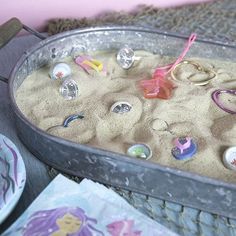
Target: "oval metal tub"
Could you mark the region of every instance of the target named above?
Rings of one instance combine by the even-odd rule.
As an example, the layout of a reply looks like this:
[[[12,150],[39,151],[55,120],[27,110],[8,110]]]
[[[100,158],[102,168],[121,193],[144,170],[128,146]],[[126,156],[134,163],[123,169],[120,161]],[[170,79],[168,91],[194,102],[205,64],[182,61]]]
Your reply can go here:
[[[164,33],[149,29],[137,27],[105,27],[103,28],[92,28],[72,31],[59,34],[42,41],[23,55],[11,73],[9,84],[9,90],[12,108],[16,118],[16,125],[19,137],[32,153],[45,163],[59,170],[72,175],[89,178],[97,181],[103,183],[166,200],[229,217],[236,218],[236,185],[226,183],[209,178],[159,165],[150,161],[134,159],[124,155],[71,142],[51,135],[41,130],[28,121],[19,109],[15,101],[15,95],[18,88],[27,76],[37,69],[54,60],[55,61],[70,55],[74,50],[82,52],[86,50],[104,50],[119,49],[122,45],[127,44],[134,49],[143,49],[155,53],[167,55],[176,56],[181,52],[177,50],[183,48],[186,38],[176,35]],[[198,40],[191,49],[189,56],[219,59],[233,61],[236,57],[236,47],[217,43]]]

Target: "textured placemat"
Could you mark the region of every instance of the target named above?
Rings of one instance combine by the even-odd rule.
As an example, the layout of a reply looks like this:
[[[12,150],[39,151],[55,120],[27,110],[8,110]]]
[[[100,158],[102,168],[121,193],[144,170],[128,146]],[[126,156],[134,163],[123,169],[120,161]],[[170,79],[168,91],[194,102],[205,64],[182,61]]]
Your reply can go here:
[[[174,32],[185,35],[195,32],[198,34],[198,38],[207,39],[224,42],[226,41],[231,43],[236,44],[236,0],[220,0],[212,2],[194,5],[189,5],[180,7],[161,9],[151,6],[147,6],[143,5],[138,7],[134,12],[110,12],[104,13],[94,18],[68,19],[53,19],[48,22],[48,32],[50,35],[69,30],[85,27],[93,26],[116,25],[132,25],[150,27],[165,31]]]

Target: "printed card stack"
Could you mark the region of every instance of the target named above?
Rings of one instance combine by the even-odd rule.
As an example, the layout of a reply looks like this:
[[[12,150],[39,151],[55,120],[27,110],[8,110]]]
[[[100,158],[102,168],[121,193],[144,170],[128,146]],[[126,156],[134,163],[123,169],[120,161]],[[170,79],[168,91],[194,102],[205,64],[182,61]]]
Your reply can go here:
[[[59,174],[21,216],[2,236],[16,236],[20,235],[27,236],[164,236],[176,236],[176,234],[171,232],[163,226],[145,216],[130,205],[121,197],[118,194],[102,185],[89,180],[85,179],[79,184],[66,178]]]

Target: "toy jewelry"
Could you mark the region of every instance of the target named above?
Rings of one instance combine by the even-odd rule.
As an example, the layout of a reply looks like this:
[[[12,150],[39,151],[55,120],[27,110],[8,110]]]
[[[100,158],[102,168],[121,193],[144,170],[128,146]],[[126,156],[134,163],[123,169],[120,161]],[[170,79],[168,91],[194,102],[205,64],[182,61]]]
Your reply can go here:
[[[176,86],[171,81],[166,78],[167,76],[176,66],[178,64],[181,62],[188,51],[195,40],[196,38],[196,34],[191,34],[185,47],[184,50],[174,63],[169,64],[165,66],[156,68],[153,75],[151,80],[144,80],[140,82],[140,85],[144,92],[144,97],[147,98],[154,98],[169,99],[172,95],[172,91]]]
[[[92,69],[96,71],[96,72],[100,72],[104,70],[104,68],[103,63],[98,60],[94,59],[90,56],[86,55],[82,55],[84,56],[79,56],[75,58],[75,60],[76,64],[77,64],[82,68],[89,74],[90,74],[90,70]]]
[[[187,65],[188,64],[193,66],[200,72],[204,72],[208,74],[208,78],[202,81],[193,81],[189,79],[192,77],[188,77],[188,81],[189,80],[195,85],[203,86],[209,83],[212,79],[216,77],[216,73],[212,70],[207,68],[202,67],[201,65],[196,62],[187,60],[185,60],[176,65],[175,66],[171,72],[171,75],[172,79],[177,80],[179,80],[180,79],[176,77],[175,72],[177,68],[183,65]]]
[[[130,156],[138,158],[147,160],[151,158],[152,154],[152,152],[149,146],[145,144],[141,144],[143,143],[139,144],[135,144],[129,147],[127,151],[127,154]]]
[[[63,124],[55,125],[50,127],[45,131],[47,132],[52,129],[59,127],[63,127],[65,128],[69,126],[69,122],[70,123],[75,120],[79,119],[83,119],[84,117],[83,112],[79,112],[81,113],[71,115],[66,118],[63,122]]]
[[[63,123],[63,127],[68,127],[69,123],[70,123],[75,120],[79,119],[83,119],[84,117],[83,113],[81,111],[81,113],[68,116],[64,121]]]
[[[236,95],[236,90],[224,89],[217,89],[219,90],[215,90],[212,94],[212,98],[216,105],[222,109],[224,111],[231,114],[236,114],[236,110],[232,110],[225,107],[221,102],[219,98],[219,96],[223,93],[231,94],[232,95]]]
[[[189,158],[190,158],[195,154],[197,150],[197,146],[193,139],[189,137],[181,137],[174,140],[175,147],[171,150],[173,156],[178,160],[183,160]]]
[[[79,94],[78,87],[77,83],[73,80],[72,79],[68,79],[64,81],[61,86],[59,90],[64,99],[69,100],[75,99],[78,95]]]
[[[72,74],[70,66],[68,64],[60,62],[61,63],[57,63],[51,66],[49,73],[50,76],[53,80],[65,78],[71,75]]]
[[[146,80],[140,81],[140,86],[143,88],[144,92],[144,97],[147,98],[153,98],[168,99],[170,98],[172,94],[172,90],[176,87],[170,80],[160,77],[149,80]]]
[[[223,155],[223,162],[226,168],[236,171],[236,145],[235,147],[231,147],[225,150],[224,154]]]
[[[126,45],[120,49],[117,54],[117,62],[123,69],[127,69],[131,68],[135,60],[140,60],[140,57],[136,57],[134,52],[132,48],[131,48],[127,45]]]
[[[122,114],[129,112],[132,108],[132,105],[130,103],[122,101],[118,101],[120,102],[117,102],[112,105],[110,110],[115,113]]]

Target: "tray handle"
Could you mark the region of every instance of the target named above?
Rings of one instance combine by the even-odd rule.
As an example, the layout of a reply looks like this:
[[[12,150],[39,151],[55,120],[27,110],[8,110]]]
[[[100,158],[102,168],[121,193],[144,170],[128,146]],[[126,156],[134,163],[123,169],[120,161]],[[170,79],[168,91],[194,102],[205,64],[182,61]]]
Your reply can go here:
[[[30,33],[43,40],[44,39],[47,37],[43,35],[27,26],[21,23],[21,22],[18,18],[14,17],[12,18],[0,26],[0,49],[6,45],[12,38],[23,29],[24,29]],[[0,77],[0,81],[6,82],[7,84],[8,80],[8,79],[1,76]]]
[[[0,48],[4,47],[23,27],[22,23],[16,18],[12,18],[0,26]]]

